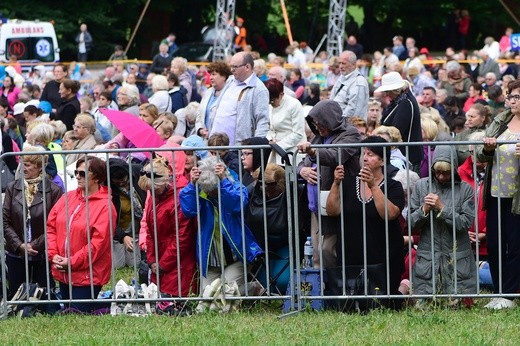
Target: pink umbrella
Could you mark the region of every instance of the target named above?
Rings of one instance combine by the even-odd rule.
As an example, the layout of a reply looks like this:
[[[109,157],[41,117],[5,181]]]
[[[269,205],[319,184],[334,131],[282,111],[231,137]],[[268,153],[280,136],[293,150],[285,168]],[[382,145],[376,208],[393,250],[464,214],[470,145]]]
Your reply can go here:
[[[123,111],[104,109],[99,109],[123,135],[138,148],[158,148],[162,146],[164,142],[154,128],[135,115]],[[150,152],[143,152],[149,159],[150,157]]]

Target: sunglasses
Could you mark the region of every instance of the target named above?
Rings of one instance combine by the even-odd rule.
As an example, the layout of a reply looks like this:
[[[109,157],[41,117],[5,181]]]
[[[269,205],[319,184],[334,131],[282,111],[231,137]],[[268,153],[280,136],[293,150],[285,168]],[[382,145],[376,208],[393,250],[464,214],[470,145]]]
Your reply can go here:
[[[152,178],[152,173],[148,171],[142,170],[140,172],[140,176],[145,176],[150,179]],[[153,178],[160,178],[164,176],[159,174],[158,174],[154,172],[153,176],[155,177]]]
[[[83,178],[85,178],[86,174],[86,172],[81,170],[75,170],[74,173],[75,176],[79,176],[78,175]]]

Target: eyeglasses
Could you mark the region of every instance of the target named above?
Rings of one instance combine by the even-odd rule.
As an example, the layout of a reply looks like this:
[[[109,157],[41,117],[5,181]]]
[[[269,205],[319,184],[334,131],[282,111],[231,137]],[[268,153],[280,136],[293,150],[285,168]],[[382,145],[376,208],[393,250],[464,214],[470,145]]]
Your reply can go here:
[[[140,176],[145,176],[150,179],[152,178],[152,172],[147,171],[143,170],[140,171]],[[154,172],[153,177],[156,178],[160,178],[164,176],[159,174],[158,174]]]
[[[239,65],[230,65],[230,69],[233,70],[235,70],[239,68],[248,65],[246,64],[243,64]]]
[[[86,171],[79,170],[75,170],[74,173],[75,176],[79,176],[78,175],[82,178],[85,178],[87,173]]]
[[[509,101],[511,101],[515,100],[513,101],[518,102],[520,101],[520,94],[518,94],[512,95],[510,94],[506,96],[506,99]]]
[[[451,171],[444,171],[434,170],[434,175],[439,176],[451,176]]]
[[[241,155],[242,157],[246,157],[253,154],[253,152],[242,152]]]

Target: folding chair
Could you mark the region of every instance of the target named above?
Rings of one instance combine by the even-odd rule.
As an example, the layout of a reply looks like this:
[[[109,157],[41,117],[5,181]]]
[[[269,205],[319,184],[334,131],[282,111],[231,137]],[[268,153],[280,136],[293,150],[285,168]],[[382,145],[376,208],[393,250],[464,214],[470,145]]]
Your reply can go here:
[[[250,282],[257,280],[264,288],[261,294],[262,295],[269,293],[271,295],[283,295],[285,294],[290,277],[290,271],[289,250],[288,245],[279,249],[273,251],[269,251],[269,254],[257,268],[253,268],[250,274]],[[267,260],[269,260],[269,273],[267,273]]]

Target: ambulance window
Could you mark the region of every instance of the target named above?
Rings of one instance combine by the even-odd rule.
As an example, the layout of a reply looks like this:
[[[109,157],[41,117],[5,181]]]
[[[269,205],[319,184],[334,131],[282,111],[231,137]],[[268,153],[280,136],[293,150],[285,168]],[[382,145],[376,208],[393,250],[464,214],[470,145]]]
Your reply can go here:
[[[51,37],[26,37],[24,38],[14,38],[6,40],[7,58],[11,55],[16,55],[19,60],[35,60],[43,62],[54,62],[54,49],[53,42]]]

